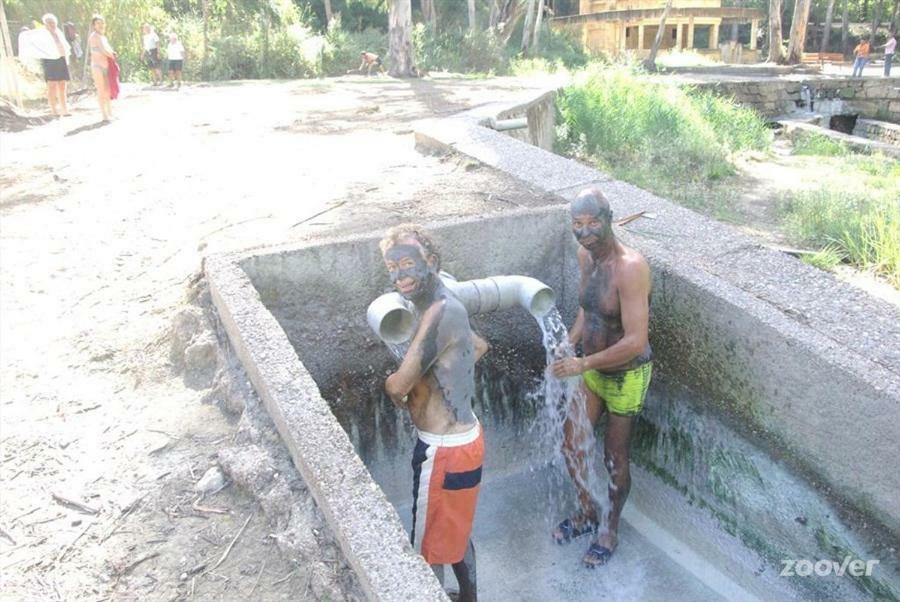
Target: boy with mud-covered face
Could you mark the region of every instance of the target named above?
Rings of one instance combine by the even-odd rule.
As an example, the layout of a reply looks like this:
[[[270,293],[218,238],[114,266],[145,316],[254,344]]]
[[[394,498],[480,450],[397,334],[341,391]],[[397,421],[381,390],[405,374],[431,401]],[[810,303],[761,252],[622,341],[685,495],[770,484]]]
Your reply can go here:
[[[459,583],[461,600],[476,600],[475,550],[469,538],[481,479],[484,441],[480,425],[472,410],[475,393],[474,367],[476,362],[488,349],[487,343],[471,330],[467,311],[461,303],[442,283],[439,276],[440,258],[429,235],[419,226],[408,224],[390,229],[380,246],[391,280],[397,291],[414,306],[418,326],[397,371],[387,378],[384,388],[394,403],[408,410],[419,434],[412,461],[414,473],[412,543],[442,579],[444,564],[451,564]]]

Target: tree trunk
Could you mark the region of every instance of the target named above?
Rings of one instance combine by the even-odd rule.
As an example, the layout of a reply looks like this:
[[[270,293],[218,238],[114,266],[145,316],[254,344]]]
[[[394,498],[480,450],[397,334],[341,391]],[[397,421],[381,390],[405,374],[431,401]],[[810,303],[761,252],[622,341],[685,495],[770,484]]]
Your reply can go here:
[[[435,32],[437,28],[437,13],[435,4],[435,0],[421,0],[421,6],[424,20]]]
[[[540,36],[542,25],[545,0],[537,0],[537,9],[535,21],[532,48],[532,53],[536,55],[539,51]]]
[[[208,31],[208,20],[209,22],[208,13],[209,13],[208,6],[208,0],[202,0],[202,9],[203,29],[202,33],[203,37],[203,49],[202,66],[203,76],[206,77],[206,68],[208,57],[209,44]]]
[[[501,11],[500,4],[501,0],[490,0],[489,27],[490,30],[496,32],[500,21]]]
[[[514,0],[504,0],[503,9],[501,9],[500,20],[498,24],[498,29],[502,34],[502,38],[503,46],[508,46],[517,24],[522,17],[522,5],[518,2]]]
[[[832,25],[833,19],[833,12],[835,0],[829,0],[826,12],[824,28],[820,49],[820,53],[824,53],[828,51],[828,48]]]
[[[390,67],[389,74],[394,77],[417,77],[412,39],[411,0],[391,0],[389,15],[389,55]]]
[[[797,64],[801,62],[803,52],[805,44],[808,20],[811,4],[811,0],[796,0],[788,49],[788,57],[787,59],[790,64]]]
[[[898,12],[898,9],[900,9],[900,0],[895,0],[894,5],[892,16],[890,23],[889,30],[896,33],[896,28]]]
[[[331,22],[333,18],[333,11],[332,7],[331,0],[324,0],[324,6],[326,18],[326,28]]]
[[[767,61],[778,64],[784,63],[785,59],[783,44],[782,19],[782,0],[769,0],[769,45]]]
[[[467,0],[467,4],[468,20],[469,31],[473,33],[477,30],[476,15],[476,11],[475,0]]]
[[[869,40],[870,44],[874,46],[875,39],[875,35],[880,24],[883,12],[884,0],[879,0],[874,10],[874,13]]]
[[[661,44],[665,30],[665,26],[668,15],[672,5],[672,0],[667,0],[666,4],[661,17],[657,32],[648,57],[645,63],[645,68],[651,71],[655,71],[656,67],[655,62],[658,50]]]
[[[533,32],[534,12],[535,0],[527,0],[525,11],[525,18],[522,41],[520,47],[520,52],[527,53],[529,48]]]
[[[841,48],[842,54],[846,56],[848,54],[849,38],[849,0],[843,0],[842,20],[841,29]]]

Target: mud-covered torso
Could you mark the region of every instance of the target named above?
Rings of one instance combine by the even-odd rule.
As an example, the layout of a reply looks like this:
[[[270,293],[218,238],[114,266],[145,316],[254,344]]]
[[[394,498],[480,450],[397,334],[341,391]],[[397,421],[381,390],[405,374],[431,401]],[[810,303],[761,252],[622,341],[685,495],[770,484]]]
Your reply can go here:
[[[438,433],[452,432],[475,423],[476,419],[472,407],[475,395],[474,367],[476,358],[473,337],[466,310],[453,294],[446,291],[440,295],[436,302],[442,304],[437,321],[424,326],[429,329],[425,334],[424,343],[426,354],[437,353],[437,358],[419,382],[413,387],[408,397],[408,405],[414,424],[421,430]],[[422,316],[418,314],[417,318],[422,329]]]
[[[625,336],[622,323],[619,290],[619,277],[618,262],[614,261],[598,262],[588,261],[582,268],[581,290],[579,302],[584,312],[584,324],[582,338],[584,355],[590,355],[611,347]],[[617,371],[631,369],[652,360],[652,353],[649,342],[643,352],[631,361],[610,371]]]

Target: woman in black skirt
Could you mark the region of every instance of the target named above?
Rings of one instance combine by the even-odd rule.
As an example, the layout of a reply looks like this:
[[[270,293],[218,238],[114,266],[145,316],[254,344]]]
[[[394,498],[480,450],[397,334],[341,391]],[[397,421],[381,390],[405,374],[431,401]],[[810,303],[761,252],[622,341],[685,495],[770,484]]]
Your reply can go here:
[[[55,15],[47,13],[43,16],[42,20],[45,26],[44,39],[39,42],[43,51],[41,60],[45,78],[48,88],[48,102],[52,113],[64,116],[70,115],[67,105],[67,83],[70,79],[67,61],[70,51],[69,45],[62,31],[58,30],[58,23]]]

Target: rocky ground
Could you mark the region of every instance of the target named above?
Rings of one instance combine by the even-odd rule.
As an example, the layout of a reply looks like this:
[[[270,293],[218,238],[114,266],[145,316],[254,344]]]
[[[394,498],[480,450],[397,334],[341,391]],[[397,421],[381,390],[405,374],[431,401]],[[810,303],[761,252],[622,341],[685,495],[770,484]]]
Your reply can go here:
[[[506,79],[395,81],[381,77],[318,81],[234,83],[166,89],[128,88],[115,105],[116,120],[101,126],[91,97],[78,98],[73,116],[3,134],[0,210],[0,348],[2,385],[0,447],[3,494],[0,498],[0,568],[4,598],[33,600],[356,599],[360,594],[324,523],[278,443],[277,436],[217,335],[200,269],[208,253],[378,229],[402,220],[431,220],[452,215],[493,212],[543,202],[506,177],[461,158],[423,156],[414,150],[411,121],[497,100],[506,93],[547,82]]]

